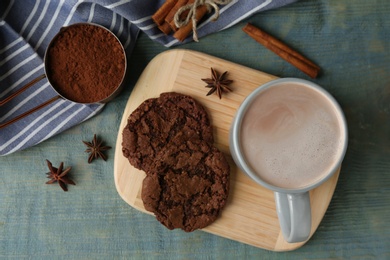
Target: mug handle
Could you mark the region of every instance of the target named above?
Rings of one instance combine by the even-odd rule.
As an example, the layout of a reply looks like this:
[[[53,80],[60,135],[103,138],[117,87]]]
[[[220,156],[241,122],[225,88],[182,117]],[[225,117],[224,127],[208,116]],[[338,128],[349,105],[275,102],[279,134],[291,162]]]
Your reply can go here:
[[[285,193],[278,192],[274,192],[276,207],[277,212],[281,229],[284,237],[287,242],[292,243],[302,242],[307,240],[309,238],[311,230],[311,214],[310,199],[309,192],[289,194]]]

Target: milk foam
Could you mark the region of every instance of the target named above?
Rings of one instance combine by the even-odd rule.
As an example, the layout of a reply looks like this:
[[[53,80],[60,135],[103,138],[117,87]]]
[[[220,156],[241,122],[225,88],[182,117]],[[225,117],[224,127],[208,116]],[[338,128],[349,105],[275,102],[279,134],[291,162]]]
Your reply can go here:
[[[284,84],[267,90],[260,94],[249,107],[242,121],[241,134],[241,148],[248,163],[261,178],[272,185],[284,188],[295,189],[305,187],[325,177],[334,166],[342,151],[343,139],[341,122],[332,105],[321,93],[298,84],[289,85]]]

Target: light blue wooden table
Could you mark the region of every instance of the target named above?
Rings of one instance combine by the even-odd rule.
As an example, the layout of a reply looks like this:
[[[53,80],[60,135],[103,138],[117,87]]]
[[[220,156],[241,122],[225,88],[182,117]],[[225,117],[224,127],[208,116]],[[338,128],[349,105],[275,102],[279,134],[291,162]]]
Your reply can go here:
[[[187,44],[178,48],[196,50],[281,77],[293,77],[308,78],[295,68],[249,38],[240,30],[248,21],[273,34],[304,54],[322,67],[322,74],[315,81],[332,93],[342,106],[347,118],[349,130],[349,146],[335,193],[328,210],[317,231],[307,244],[292,252],[278,253],[267,251],[199,231],[187,233],[178,230],[170,231],[157,222],[154,217],[141,213],[127,205],[119,196],[115,188],[113,174],[114,148],[108,152],[108,162],[98,161],[88,165],[84,144],[80,141],[91,139],[94,133],[104,138],[108,145],[114,146],[123,110],[131,91],[143,69],[154,56],[167,49],[141,34],[129,63],[130,79],[121,95],[107,105],[102,113],[86,122],[40,144],[26,150],[0,158],[0,258],[21,259],[25,258],[108,259],[133,259],[144,258],[167,259],[326,259],[390,259],[390,2],[385,0],[369,1],[303,0],[286,7],[257,15],[227,30],[203,38],[200,43]],[[62,161],[72,163],[72,176],[78,185],[69,187],[69,192],[65,193],[56,186],[45,185],[47,168],[45,158],[57,165]]]

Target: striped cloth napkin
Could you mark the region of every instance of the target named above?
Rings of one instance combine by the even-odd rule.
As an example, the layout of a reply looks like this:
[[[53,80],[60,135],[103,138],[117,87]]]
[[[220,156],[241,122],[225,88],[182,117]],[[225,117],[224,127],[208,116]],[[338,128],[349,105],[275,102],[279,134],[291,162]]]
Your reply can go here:
[[[177,40],[160,32],[151,19],[152,14],[161,6],[164,0],[60,0],[53,1],[45,0],[1,0],[0,7],[0,100],[2,100],[38,76],[44,74],[43,59],[46,47],[61,27],[78,22],[90,22],[100,24],[111,30],[120,40],[124,46],[129,57],[131,53],[140,29],[152,39],[168,47],[180,44]],[[103,105],[82,105],[59,99],[48,106],[10,125],[0,129],[0,155],[6,155],[26,148],[41,142],[61,132],[94,116],[102,110]],[[206,21],[199,25],[198,34],[199,38],[211,33],[225,29],[256,13],[289,4],[298,0],[234,0],[229,4],[220,8],[221,15],[217,22]],[[6,104],[0,107],[0,125],[20,114],[48,100],[56,95],[45,78]],[[189,36],[185,42],[192,41]]]

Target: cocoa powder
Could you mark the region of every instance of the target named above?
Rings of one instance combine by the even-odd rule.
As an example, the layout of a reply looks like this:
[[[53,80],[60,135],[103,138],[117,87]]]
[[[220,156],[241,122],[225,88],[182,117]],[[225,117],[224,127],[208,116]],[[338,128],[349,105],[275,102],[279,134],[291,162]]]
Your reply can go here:
[[[122,82],[125,71],[126,64],[125,55],[122,46],[115,36],[105,29],[95,25],[89,24],[79,24],[63,28],[50,45],[47,55],[46,60],[47,77],[52,85],[60,95],[69,100],[80,103],[93,103],[103,100],[112,94]]]

